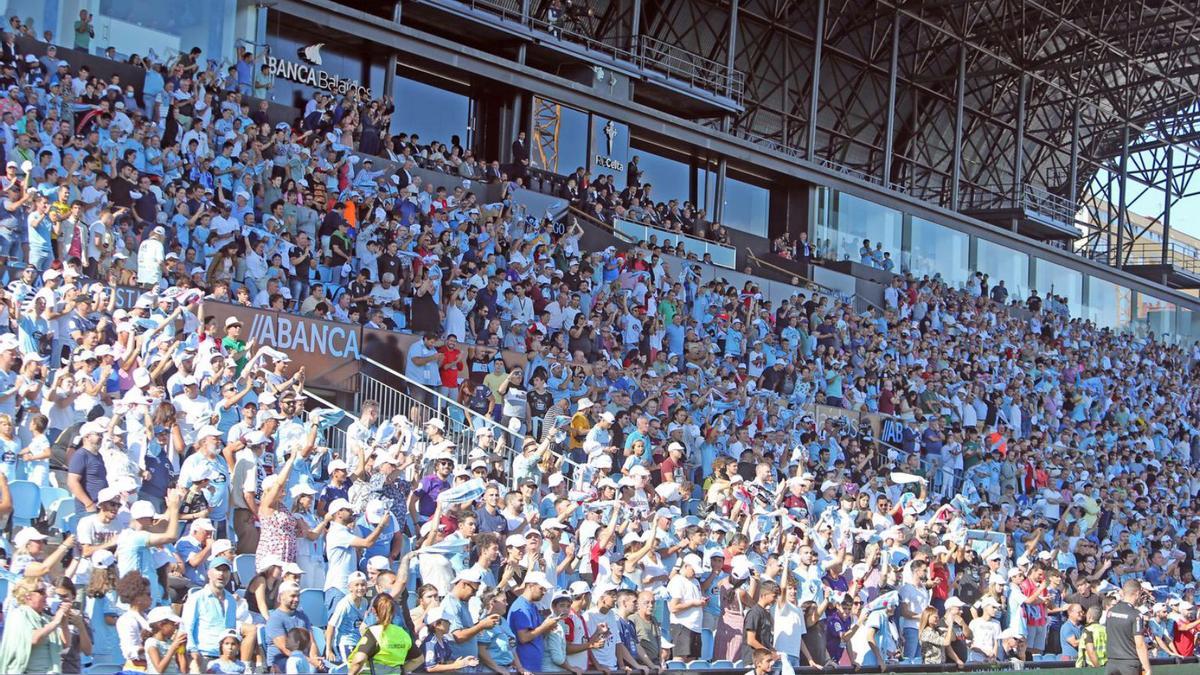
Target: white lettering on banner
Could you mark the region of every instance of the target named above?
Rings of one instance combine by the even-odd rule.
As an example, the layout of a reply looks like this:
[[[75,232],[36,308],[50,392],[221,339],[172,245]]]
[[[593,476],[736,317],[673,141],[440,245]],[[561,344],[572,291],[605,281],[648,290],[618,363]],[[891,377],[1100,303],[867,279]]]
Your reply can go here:
[[[340,358],[358,359],[359,355],[359,336],[357,331],[338,324],[328,324],[282,316],[274,316],[266,314],[255,314],[250,323],[250,331],[247,339],[254,339],[257,343],[270,346],[283,351],[315,353]]]
[[[341,77],[323,70],[319,70],[309,65],[292,61],[286,61],[270,55],[267,59],[268,68],[273,76],[289,80],[338,94],[344,94],[352,90],[358,90],[362,96],[369,98],[371,94],[370,90],[362,85],[358,81]]]
[[[617,171],[624,171],[624,164],[617,160],[598,154],[595,157],[594,162],[597,166]]]

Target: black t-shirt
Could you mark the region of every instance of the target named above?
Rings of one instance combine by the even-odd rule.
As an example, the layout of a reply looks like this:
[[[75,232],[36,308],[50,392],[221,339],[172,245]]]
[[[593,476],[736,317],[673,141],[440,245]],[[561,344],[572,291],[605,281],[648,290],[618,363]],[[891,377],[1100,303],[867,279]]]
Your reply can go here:
[[[527,402],[530,408],[532,418],[540,419],[544,417],[553,404],[553,395],[548,391],[539,392],[535,390],[530,390],[527,395]]]
[[[1125,602],[1121,601],[1112,606],[1105,617],[1104,622],[1107,634],[1107,656],[1109,660],[1138,660],[1135,640],[1141,639],[1145,631],[1144,622],[1137,609]]]
[[[1078,593],[1076,593],[1065,596],[1064,601],[1069,604],[1079,604],[1085,611],[1093,607],[1102,608],[1102,597],[1095,593],[1091,593],[1086,597]]]
[[[756,604],[746,612],[744,619],[744,631],[753,631],[758,642],[768,649],[773,649],[773,618],[770,612],[761,606]],[[742,648],[742,662],[748,662],[752,661],[754,649],[750,646],[748,641],[744,641]]]

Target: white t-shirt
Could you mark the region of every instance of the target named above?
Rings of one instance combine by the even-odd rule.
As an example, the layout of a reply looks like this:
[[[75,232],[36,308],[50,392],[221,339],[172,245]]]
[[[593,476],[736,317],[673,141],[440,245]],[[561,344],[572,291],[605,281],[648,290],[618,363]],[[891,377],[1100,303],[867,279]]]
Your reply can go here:
[[[774,644],[775,650],[786,654],[797,655],[801,654],[801,645],[806,631],[806,627],[804,615],[800,608],[790,603],[786,603],[774,611]]]
[[[601,624],[607,624],[609,631],[603,645],[593,650],[592,654],[598,665],[607,670],[615,670],[617,666],[617,659],[615,649],[618,640],[619,626],[619,618],[615,612],[611,610],[606,614],[602,614],[596,610],[591,610],[586,613],[585,617],[588,623],[590,634],[596,636],[600,629]]]
[[[919,616],[930,603],[931,599],[931,594],[930,590],[918,587],[913,584],[903,584],[898,591],[902,609]],[[908,618],[898,612],[899,623],[902,630],[906,628],[916,629],[919,625],[919,618]]]
[[[998,653],[996,650],[1002,630],[999,622],[993,619],[988,620],[981,617],[970,621],[969,628],[972,634],[971,649],[980,649],[989,651],[993,655]]]
[[[687,602],[692,601],[703,600],[699,584],[693,579],[688,579],[681,574],[675,574],[668,583],[667,588],[670,598]],[[678,613],[670,611],[670,619],[672,623],[681,625],[691,631],[699,633],[702,629],[702,606],[693,606]]]

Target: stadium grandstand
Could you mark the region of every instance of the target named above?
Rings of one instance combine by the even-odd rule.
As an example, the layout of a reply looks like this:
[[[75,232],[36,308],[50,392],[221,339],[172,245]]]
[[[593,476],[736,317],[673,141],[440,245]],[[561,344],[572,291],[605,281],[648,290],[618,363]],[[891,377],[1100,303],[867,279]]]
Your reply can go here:
[[[915,2],[896,0],[346,0],[0,0],[0,430],[0,673],[651,673],[680,669],[714,673],[1042,671],[1195,674],[1200,501],[1200,233],[1190,219],[1200,158],[1200,18],[1193,3],[1170,0]]]

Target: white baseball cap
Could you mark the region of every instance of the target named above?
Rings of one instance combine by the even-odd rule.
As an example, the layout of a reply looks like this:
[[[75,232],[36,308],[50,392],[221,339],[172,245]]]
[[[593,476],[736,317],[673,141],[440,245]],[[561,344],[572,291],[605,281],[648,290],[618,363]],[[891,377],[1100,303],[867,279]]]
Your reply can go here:
[[[14,536],[13,541],[14,545],[19,548],[26,546],[29,542],[37,540],[46,540],[48,537],[32,527],[24,527]]]
[[[153,625],[161,621],[168,620],[177,624],[181,622],[181,618],[168,606],[161,606],[151,609],[147,616],[147,623]]]
[[[544,573],[539,571],[531,571],[526,574],[524,578],[524,585],[537,585],[548,590],[554,588],[554,584],[552,584]]]
[[[148,518],[155,518],[157,514],[156,510],[152,503],[146,500],[139,500],[134,502],[130,508],[130,515],[131,519],[136,520]]]
[[[349,510],[353,512],[353,507],[349,501],[343,498],[338,498],[331,502],[328,508],[328,513],[336,513],[342,510]]]

